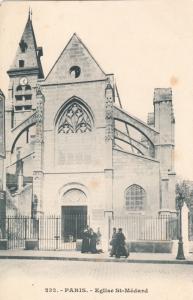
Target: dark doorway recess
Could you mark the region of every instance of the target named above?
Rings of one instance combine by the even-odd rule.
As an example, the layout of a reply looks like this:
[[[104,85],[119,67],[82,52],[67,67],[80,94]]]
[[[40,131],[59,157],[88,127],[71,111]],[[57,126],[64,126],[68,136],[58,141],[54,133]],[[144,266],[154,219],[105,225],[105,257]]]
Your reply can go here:
[[[83,231],[87,224],[87,206],[62,206],[62,238],[63,236],[65,242],[68,242],[75,241],[82,238],[82,235]]]

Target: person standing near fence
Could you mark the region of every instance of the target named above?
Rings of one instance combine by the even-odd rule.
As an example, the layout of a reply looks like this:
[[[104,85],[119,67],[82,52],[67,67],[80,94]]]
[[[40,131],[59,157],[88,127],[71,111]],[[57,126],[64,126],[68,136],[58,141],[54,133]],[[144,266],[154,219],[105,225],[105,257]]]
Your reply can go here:
[[[81,253],[86,253],[90,252],[90,229],[88,225],[87,225],[84,231],[83,230],[83,235],[82,244]]]
[[[97,243],[97,235],[93,230],[91,227],[90,232],[90,252],[94,254],[95,253],[97,253],[96,245]]]
[[[112,247],[110,253],[110,257],[113,257],[116,253],[116,237],[117,231],[116,233],[116,229],[114,226],[113,231],[112,238],[110,242],[110,244]]]
[[[116,258],[120,258],[120,256],[125,256],[127,258],[129,255],[128,249],[127,249],[125,241],[125,236],[122,231],[122,228],[119,228],[118,231],[117,235],[116,233],[115,243],[116,247],[115,245]]]

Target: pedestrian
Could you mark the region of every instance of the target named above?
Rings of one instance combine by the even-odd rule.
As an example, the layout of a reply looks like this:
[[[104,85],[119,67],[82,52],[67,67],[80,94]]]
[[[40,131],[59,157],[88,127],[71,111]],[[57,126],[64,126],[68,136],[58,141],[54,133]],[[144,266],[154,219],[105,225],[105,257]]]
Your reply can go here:
[[[116,253],[116,237],[117,231],[116,233],[116,229],[114,226],[113,231],[112,238],[110,242],[111,247],[110,256],[113,257]]]
[[[102,243],[101,239],[102,235],[100,231],[100,229],[98,226],[97,230],[97,234],[96,232],[97,236],[97,242],[96,246],[97,250],[97,253],[103,253],[102,247]]]
[[[95,253],[97,253],[96,245],[97,241],[97,235],[93,230],[91,227],[90,232],[90,252],[94,254]]]
[[[90,229],[88,225],[87,225],[83,232],[83,237],[82,242],[81,253],[86,253],[90,252]]]
[[[120,256],[125,256],[127,258],[129,255],[128,249],[127,249],[125,241],[125,236],[122,231],[122,228],[120,228],[119,227],[118,232],[116,235],[116,243],[115,241],[116,247],[116,258],[120,258]]]

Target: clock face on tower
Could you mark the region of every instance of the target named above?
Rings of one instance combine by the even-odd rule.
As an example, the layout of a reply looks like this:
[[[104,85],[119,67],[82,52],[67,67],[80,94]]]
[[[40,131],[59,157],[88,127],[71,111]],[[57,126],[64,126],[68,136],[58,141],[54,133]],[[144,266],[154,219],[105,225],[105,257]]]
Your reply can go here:
[[[27,78],[26,77],[22,77],[20,80],[20,84],[22,85],[26,85],[28,82]]]

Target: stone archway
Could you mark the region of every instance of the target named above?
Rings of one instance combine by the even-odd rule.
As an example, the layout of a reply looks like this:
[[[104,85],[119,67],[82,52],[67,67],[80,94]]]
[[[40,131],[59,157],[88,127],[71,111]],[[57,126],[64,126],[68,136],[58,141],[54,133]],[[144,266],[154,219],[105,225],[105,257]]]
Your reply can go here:
[[[85,193],[80,189],[76,188],[72,188],[68,190],[62,195],[61,204],[62,232],[62,236],[65,242],[66,241],[75,241],[78,239],[82,238],[82,235],[83,231],[87,224],[88,211],[87,206],[87,197]]]
[[[82,191],[82,189],[74,187],[66,191],[63,195],[61,201],[66,205],[72,205],[85,204],[87,201],[87,197],[84,191]]]

